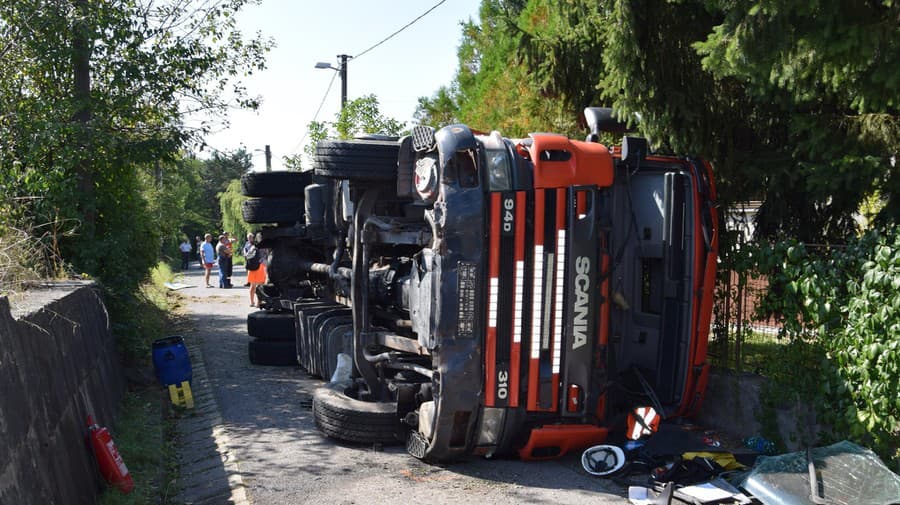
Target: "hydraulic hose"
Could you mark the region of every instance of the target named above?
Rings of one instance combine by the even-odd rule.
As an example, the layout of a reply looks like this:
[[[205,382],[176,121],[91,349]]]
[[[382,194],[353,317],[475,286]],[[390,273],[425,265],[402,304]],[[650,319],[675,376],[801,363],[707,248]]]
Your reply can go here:
[[[384,361],[393,360],[399,357],[401,353],[394,351],[390,351],[384,352],[377,354],[373,354],[369,353],[367,349],[363,349],[363,357],[369,362],[375,363]]]
[[[430,379],[434,378],[433,377],[433,371],[424,367],[420,365],[404,362],[388,361],[381,365],[388,368],[412,371],[413,372],[418,373]]]

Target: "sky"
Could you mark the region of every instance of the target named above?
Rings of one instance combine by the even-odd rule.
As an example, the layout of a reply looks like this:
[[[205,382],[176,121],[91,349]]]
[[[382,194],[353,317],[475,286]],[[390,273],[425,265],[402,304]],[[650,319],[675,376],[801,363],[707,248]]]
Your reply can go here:
[[[419,96],[433,96],[440,86],[450,84],[458,67],[457,50],[461,40],[461,22],[471,19],[477,20],[480,0],[447,0],[402,32],[365,54],[361,53],[424,13],[441,0],[334,0],[330,1],[262,0],[261,5],[245,7],[238,15],[238,28],[247,36],[259,32],[275,41],[276,45],[267,55],[267,69],[243,80],[249,93],[263,98],[258,111],[233,110],[229,115],[230,126],[207,136],[206,142],[210,149],[229,151],[243,146],[253,154],[254,170],[265,170],[264,145],[271,145],[273,169],[283,169],[281,157],[301,152],[306,125],[314,119],[317,109],[323,105],[316,120],[333,121],[340,108],[341,82],[336,76],[329,93],[325,95],[335,70],[314,68],[317,62],[326,62],[338,68],[340,53],[361,57],[349,61],[347,67],[348,100],[370,94],[377,96],[382,114],[404,122],[411,121]]]

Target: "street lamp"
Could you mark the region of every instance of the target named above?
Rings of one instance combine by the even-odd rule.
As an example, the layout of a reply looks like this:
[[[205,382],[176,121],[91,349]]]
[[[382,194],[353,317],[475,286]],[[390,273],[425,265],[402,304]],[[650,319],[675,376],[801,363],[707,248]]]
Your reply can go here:
[[[269,145],[265,145],[265,149],[254,149],[253,152],[262,152],[265,154],[266,170],[269,173],[272,169],[271,160],[272,162],[272,153]]]
[[[342,54],[337,56],[341,61],[339,69],[326,62],[318,62],[314,65],[316,69],[329,69],[337,71],[340,73],[342,87],[341,92],[341,108],[343,109],[347,99],[347,61],[353,57],[345,54]]]

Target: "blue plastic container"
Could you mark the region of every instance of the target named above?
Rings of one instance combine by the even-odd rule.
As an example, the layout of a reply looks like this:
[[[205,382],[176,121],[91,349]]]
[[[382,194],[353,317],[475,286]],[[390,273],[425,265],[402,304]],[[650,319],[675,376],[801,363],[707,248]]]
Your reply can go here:
[[[152,345],[152,358],[157,379],[163,386],[174,385],[179,385],[184,381],[192,382],[192,369],[189,355],[182,336],[176,335],[155,340]]]

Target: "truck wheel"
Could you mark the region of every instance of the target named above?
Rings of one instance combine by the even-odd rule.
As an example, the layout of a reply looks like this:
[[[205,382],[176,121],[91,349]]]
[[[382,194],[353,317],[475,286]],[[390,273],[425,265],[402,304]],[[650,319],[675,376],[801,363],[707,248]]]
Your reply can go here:
[[[247,318],[247,327],[248,335],[259,340],[280,341],[289,341],[293,342],[295,338],[294,314],[289,312],[275,313],[262,310],[248,314]]]
[[[293,197],[276,197],[254,198],[244,201],[242,205],[242,216],[245,222],[253,224],[268,223],[292,223],[304,220],[304,200],[302,196],[295,196]]]
[[[313,399],[313,413],[316,425],[325,435],[338,440],[361,443],[395,444],[400,442],[400,422],[396,411],[397,405],[392,402],[369,402],[356,399],[347,394],[354,389],[347,383],[331,383],[316,390]]]
[[[250,362],[256,365],[279,366],[297,366],[296,358],[295,347],[294,342],[260,340],[255,339],[248,342],[248,354]]]
[[[397,163],[399,152],[399,143],[395,141],[373,140],[350,140],[346,141],[322,141],[318,143],[314,160],[316,174],[325,177],[337,179],[345,179],[366,182],[390,182],[396,178]]]
[[[243,196],[256,197],[295,196],[304,194],[304,188],[312,182],[312,172],[275,171],[277,172],[248,172],[241,177],[241,188]]]

